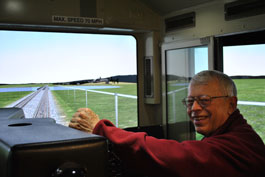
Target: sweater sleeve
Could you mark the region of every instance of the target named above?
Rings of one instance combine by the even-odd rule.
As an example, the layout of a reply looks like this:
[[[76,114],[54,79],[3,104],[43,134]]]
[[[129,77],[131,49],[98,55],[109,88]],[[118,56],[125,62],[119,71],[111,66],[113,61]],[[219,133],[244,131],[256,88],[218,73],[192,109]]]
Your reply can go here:
[[[240,176],[238,169],[235,169],[231,163],[235,163],[232,159],[238,157],[234,157],[229,153],[226,150],[221,144],[225,142],[215,142],[211,140],[199,141],[185,141],[180,143],[174,140],[157,139],[142,132],[135,133],[126,131],[115,127],[109,120],[101,120],[96,126],[93,133],[107,137],[114,145],[115,150],[121,159],[126,165],[128,167],[135,170],[140,173],[150,176],[181,176],[185,177],[196,176],[213,176],[217,177],[230,176]],[[235,159],[236,161],[240,159]]]

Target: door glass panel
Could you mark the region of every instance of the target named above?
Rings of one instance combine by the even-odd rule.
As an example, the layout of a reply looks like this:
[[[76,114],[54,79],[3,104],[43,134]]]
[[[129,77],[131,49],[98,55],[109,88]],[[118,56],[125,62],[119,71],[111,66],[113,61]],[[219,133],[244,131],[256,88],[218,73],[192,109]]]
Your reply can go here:
[[[203,70],[208,70],[208,47],[206,46],[198,47],[186,48],[170,50],[166,51],[166,73],[167,95],[167,111],[168,139],[175,139],[179,141],[189,139],[194,139],[194,133],[189,133],[193,130],[193,126],[191,124],[186,112],[186,108],[182,104],[181,100],[187,96],[187,91],[189,80],[197,73]]]

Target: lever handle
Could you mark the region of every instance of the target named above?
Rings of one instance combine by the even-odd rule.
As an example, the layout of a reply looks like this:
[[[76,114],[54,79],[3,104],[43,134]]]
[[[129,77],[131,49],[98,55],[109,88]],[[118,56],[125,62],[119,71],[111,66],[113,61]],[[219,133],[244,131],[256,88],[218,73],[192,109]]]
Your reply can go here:
[[[87,169],[76,163],[72,162],[66,162],[61,165],[53,172],[51,177],[87,177]]]

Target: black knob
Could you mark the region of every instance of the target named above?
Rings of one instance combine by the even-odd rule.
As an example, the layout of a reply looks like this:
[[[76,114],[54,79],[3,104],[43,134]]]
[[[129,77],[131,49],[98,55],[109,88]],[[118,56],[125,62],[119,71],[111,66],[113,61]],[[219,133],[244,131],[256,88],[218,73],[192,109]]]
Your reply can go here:
[[[61,165],[52,173],[52,177],[87,177],[87,172],[86,168],[76,163],[72,162],[67,162]]]

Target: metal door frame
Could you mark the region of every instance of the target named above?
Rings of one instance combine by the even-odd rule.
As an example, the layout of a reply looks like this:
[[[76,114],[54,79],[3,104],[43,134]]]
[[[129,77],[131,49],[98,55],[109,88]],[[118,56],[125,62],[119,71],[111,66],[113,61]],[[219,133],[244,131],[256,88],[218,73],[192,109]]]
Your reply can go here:
[[[168,125],[167,104],[167,95],[166,90],[167,92],[166,75],[166,51],[171,50],[187,48],[203,46],[207,45],[208,47],[208,69],[210,70],[214,69],[214,37],[210,36],[212,37],[207,37],[198,39],[183,41],[179,41],[167,43],[163,43],[161,47],[161,75],[162,95],[162,124],[164,132],[165,137],[167,138],[168,136]]]

